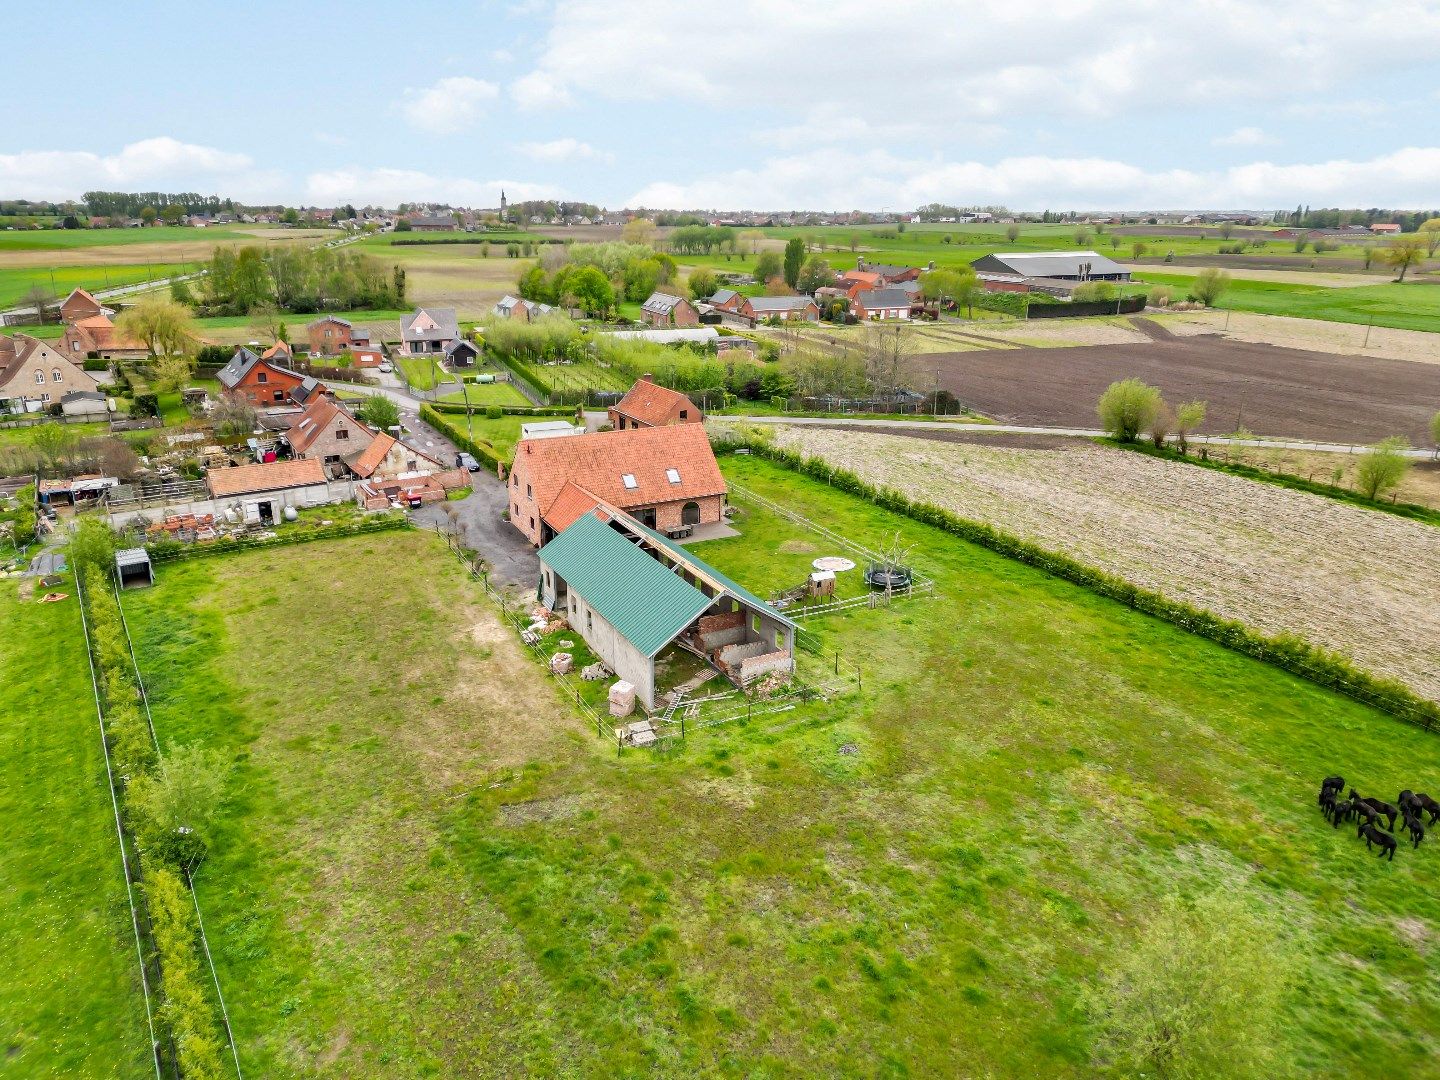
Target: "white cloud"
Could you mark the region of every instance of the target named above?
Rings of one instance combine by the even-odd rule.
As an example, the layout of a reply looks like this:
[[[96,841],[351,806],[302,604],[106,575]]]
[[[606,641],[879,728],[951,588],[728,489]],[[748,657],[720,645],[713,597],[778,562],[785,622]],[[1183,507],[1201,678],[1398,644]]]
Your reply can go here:
[[[509,89],[510,95],[522,108],[534,110],[563,107],[572,103],[572,97],[566,88],[551,76],[541,71],[534,71],[512,82]]]
[[[570,137],[566,137],[546,142],[529,142],[518,145],[517,149],[520,153],[534,160],[553,163],[586,160],[595,160],[608,163],[614,160],[613,154],[598,150],[589,144]]]
[[[313,173],[306,178],[305,201],[309,204],[327,206],[348,203],[392,206],[404,201],[439,202],[462,206],[497,207],[502,188],[511,201],[559,198],[564,194],[555,187],[510,179],[481,181],[463,177],[437,176],[418,170],[395,168],[357,166]]]
[[[1244,126],[1238,128],[1226,135],[1217,137],[1211,140],[1211,144],[1215,146],[1242,147],[1251,147],[1266,144],[1275,141],[1260,128],[1253,126]]]
[[[1397,64],[1421,68],[1440,47],[1440,7],[1429,0],[1394,0],[1382,6],[1360,0],[1224,0],[1203,4],[1136,3],[1132,0],[1088,0],[1056,5],[1050,0],[895,0],[885,7],[880,32],[874,0],[831,0],[820,19],[811,0],[732,0],[723,15],[726,25],[763,27],[765,32],[746,36],[743,50],[696,47],[715,31],[715,8],[656,0],[566,0],[556,5],[544,44],[517,100],[550,101],[566,97],[645,103],[679,101],[712,109],[762,111],[782,128],[805,112],[779,103],[824,99],[844,114],[872,124],[916,121],[934,136],[945,137],[958,118],[1000,123],[1020,114],[1104,118],[1139,110],[1305,101],[1365,76],[1394,75]],[[815,130],[814,140],[829,140],[826,130]]]
[[[991,163],[902,158],[885,151],[851,152],[824,148],[690,181],[653,182],[635,193],[625,205],[657,208],[772,209],[907,209],[933,201],[955,204],[1004,204],[1016,209],[1264,209],[1297,204],[1414,206],[1434,200],[1434,177],[1440,174],[1440,147],[1408,148],[1364,161],[1336,160],[1305,164],[1254,163],[1215,170],[1149,170],[1124,162],[1102,158],[1010,157]]]
[[[251,193],[270,189],[278,179],[275,173],[253,171],[254,160],[248,155],[180,141],[170,137],[156,137],[128,144],[115,154],[103,155],[86,151],[23,151],[12,154],[0,154],[0,194],[47,198],[78,198],[85,190],[137,188],[147,184],[172,190],[225,188],[227,194]]]
[[[415,129],[437,134],[454,134],[472,126],[480,117],[484,105],[499,97],[499,87],[494,83],[467,76],[454,76],[441,79],[429,87],[418,89],[407,89],[399,108],[406,121]]]

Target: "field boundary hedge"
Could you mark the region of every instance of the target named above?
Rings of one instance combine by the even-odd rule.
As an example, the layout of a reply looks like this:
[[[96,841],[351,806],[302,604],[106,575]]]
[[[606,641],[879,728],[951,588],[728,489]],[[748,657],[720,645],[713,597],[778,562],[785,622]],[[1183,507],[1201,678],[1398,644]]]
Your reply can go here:
[[[717,451],[743,449],[880,506],[1056,576],[1241,653],[1263,661],[1433,732],[1440,723],[1440,705],[1421,697],[1402,684],[1360,670],[1342,656],[1316,646],[1298,635],[1267,636],[1240,623],[1171,599],[982,522],[964,518],[940,507],[913,500],[899,491],[874,485],[847,470],[837,469],[821,458],[807,457],[761,440],[731,437],[716,442]]]
[[[549,405],[547,406],[499,406],[503,415],[530,416],[572,416],[575,411],[575,406]],[[436,412],[464,415],[471,411],[483,416],[487,410],[497,406],[481,405],[466,406],[459,403],[438,401],[429,404]]]
[[[285,546],[335,538],[364,535],[412,527],[406,518],[388,515],[348,524],[313,529],[298,529],[281,533],[270,539],[243,537],[222,537],[206,543],[185,543],[178,541],[159,541],[146,546],[153,562],[175,562],[242,551]]]
[[[1102,444],[1167,460],[1185,463],[1316,495],[1363,508],[1383,512],[1440,527],[1440,511],[1419,504],[1394,502],[1372,499],[1353,491],[1288,473],[1268,471],[1248,464],[1220,461],[1184,454],[1168,446],[1162,449],[1150,445],[1101,437],[1096,440]],[[1224,445],[1202,442],[1201,446]]]

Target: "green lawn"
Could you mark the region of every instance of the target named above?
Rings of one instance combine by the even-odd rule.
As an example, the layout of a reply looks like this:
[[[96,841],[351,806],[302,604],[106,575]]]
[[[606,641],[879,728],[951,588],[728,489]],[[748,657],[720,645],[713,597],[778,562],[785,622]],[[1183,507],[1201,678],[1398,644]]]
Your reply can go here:
[[[530,400],[523,395],[510,383],[476,383],[468,384],[468,390],[441,396],[438,400],[458,404],[469,404],[476,407],[493,405],[527,407],[531,405]]]
[[[515,445],[519,440],[520,428],[523,423],[530,422],[529,418],[517,415],[507,415],[493,420],[481,415],[468,418],[462,415],[446,414],[446,418],[461,430],[466,431],[474,438],[489,442],[501,459],[508,462],[512,457]],[[561,417],[536,417],[535,421],[565,419]]]
[[[433,360],[423,357],[398,357],[394,362],[396,366],[403,374],[404,380],[415,390],[431,390],[436,384],[437,379],[442,382],[447,380],[448,373],[439,359]]]
[[[280,565],[261,553],[162,566],[157,588],[125,594],[163,739],[203,740],[236,755],[238,774],[198,887],[248,1075],[679,1075],[953,1076],[1096,1076],[1080,992],[1130,946],[1160,897],[1218,887],[1278,916],[1295,958],[1279,1053],[1300,1075],[1433,1076],[1440,998],[1429,951],[1440,932],[1432,847],[1380,864],[1349,834],[1328,828],[1313,805],[1319,778],[1334,771],[1385,797],[1440,773],[1440,740],[1258,662],[756,459],[726,458],[726,475],[873,545],[900,531],[938,587],[936,597],[829,619],[801,668],[818,676],[835,647],[864,670],[865,693],[694,734],[676,755],[616,754],[559,703],[545,676],[433,537],[408,532],[293,548]],[[831,545],[737,499],[742,538],[703,544],[698,553],[760,592],[796,583]],[[314,626],[353,626],[353,596],[367,597],[364,629],[316,635]]]
[[[0,846],[0,950],[5,958],[5,977],[0,982],[0,1024],[6,1049],[0,1075],[61,1078],[142,1077],[153,1074],[137,961],[77,602],[70,582],[60,588],[72,597],[56,605],[18,600],[15,579],[0,581],[0,752],[5,780],[0,786],[0,816],[5,822],[5,843]]]
[[[1214,306],[1224,309],[1360,324],[1373,323],[1380,326],[1440,333],[1440,287],[1420,283],[1388,284],[1340,288],[1273,282],[1233,279]],[[1173,286],[1179,299],[1194,280],[1193,276],[1147,272],[1138,276],[1143,280]]]

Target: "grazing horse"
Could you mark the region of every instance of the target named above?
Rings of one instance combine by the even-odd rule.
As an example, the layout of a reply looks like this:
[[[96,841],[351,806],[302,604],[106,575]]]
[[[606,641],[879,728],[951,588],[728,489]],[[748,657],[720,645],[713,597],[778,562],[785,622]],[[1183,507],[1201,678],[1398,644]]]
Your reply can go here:
[[[1419,816],[1406,813],[1403,819],[1403,827],[1409,831],[1413,843],[1413,847],[1417,849],[1425,834],[1425,828]]]
[[[1364,830],[1367,825],[1373,826],[1378,818],[1377,812],[1364,801],[1354,797],[1350,802],[1352,816],[1360,823],[1357,829],[1357,837],[1364,836]]]
[[[1414,793],[1408,789],[1400,791],[1396,803],[1400,810],[1402,817],[1408,815],[1416,813],[1417,809],[1414,803]]]
[[[1395,821],[1399,814],[1399,809],[1378,799],[1362,798],[1352,787],[1350,794],[1352,803],[1357,800],[1371,807],[1378,815],[1387,819],[1389,831],[1393,833]]]
[[[1397,843],[1394,837],[1386,832],[1371,825],[1367,824],[1362,826],[1362,833],[1367,843],[1367,850],[1371,850],[1373,844],[1378,844],[1381,849],[1380,857],[1385,858],[1387,854],[1392,863]]]
[[[1412,804],[1417,807],[1416,816],[1423,810],[1429,813],[1429,824],[1436,824],[1440,819],[1440,803],[1424,793],[1415,793],[1412,798]]]
[[[1340,776],[1333,776],[1323,779],[1318,804],[1323,806],[1326,801],[1327,794],[1332,792],[1336,795],[1342,793],[1345,786],[1344,778]]]
[[[1330,789],[1322,792],[1320,798],[1320,806],[1326,819],[1330,820],[1334,812],[1338,794],[1336,790]]]
[[[1353,813],[1353,808],[1351,802],[1347,800],[1342,800],[1334,804],[1331,812],[1331,816],[1334,828],[1338,829],[1342,821],[1348,821]]]

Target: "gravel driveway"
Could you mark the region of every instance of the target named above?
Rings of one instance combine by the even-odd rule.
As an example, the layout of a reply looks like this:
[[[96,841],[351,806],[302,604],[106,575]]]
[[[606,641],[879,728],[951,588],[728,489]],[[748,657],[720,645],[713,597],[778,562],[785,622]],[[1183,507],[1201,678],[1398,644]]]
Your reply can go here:
[[[472,475],[475,484],[472,494],[462,500],[427,505],[412,513],[412,519],[417,525],[433,527],[435,523],[447,523],[446,508],[452,508],[464,543],[478,551],[491,567],[491,584],[513,587],[533,593],[539,579],[540,565],[535,551],[524,537],[500,515],[509,506],[506,486],[494,477],[481,472]]]

